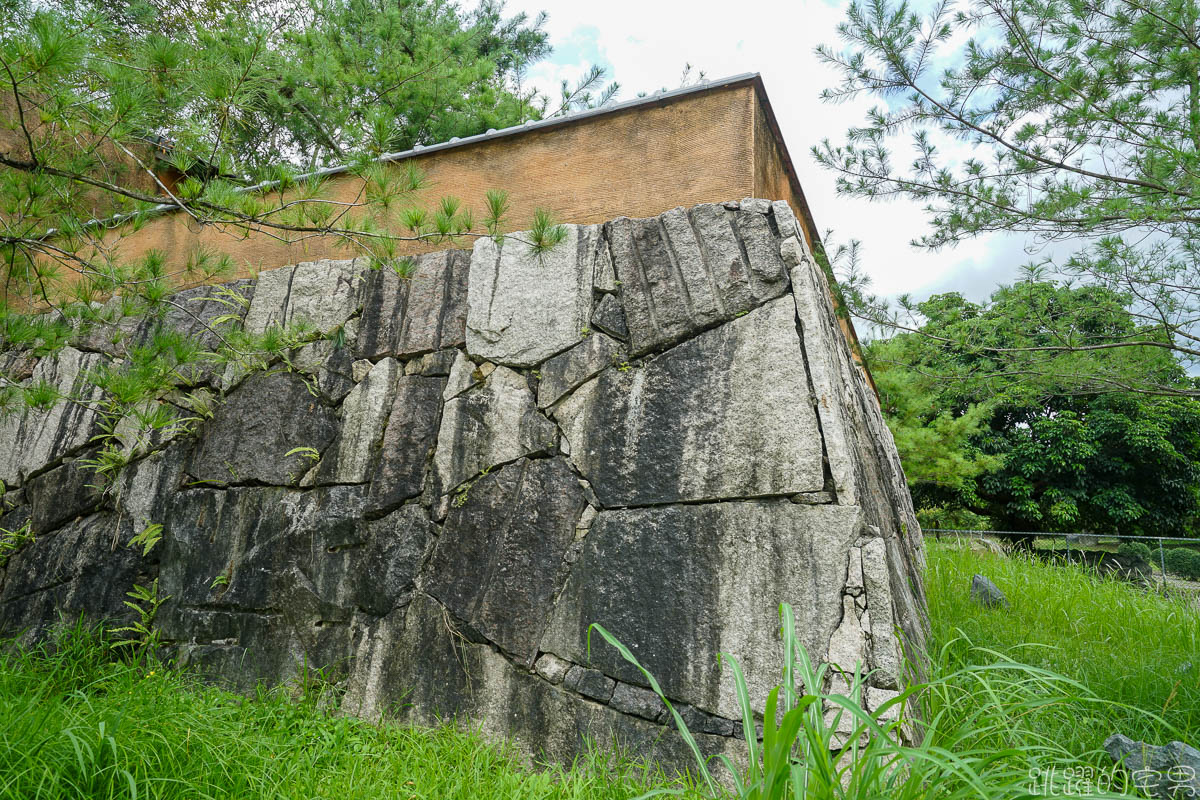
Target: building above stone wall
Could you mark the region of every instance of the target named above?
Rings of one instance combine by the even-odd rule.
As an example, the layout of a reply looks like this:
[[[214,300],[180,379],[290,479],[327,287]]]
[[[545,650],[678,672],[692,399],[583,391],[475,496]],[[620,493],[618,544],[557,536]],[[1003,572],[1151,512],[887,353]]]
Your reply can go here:
[[[921,538],[891,436],[837,323],[827,283],[787,202],[746,199],[570,227],[563,243],[538,256],[520,233],[422,257],[408,281],[355,261],[304,262],[225,287],[192,289],[179,299],[194,311],[112,330],[84,331],[54,357],[14,351],[0,355],[7,372],[92,400],[83,375],[166,327],[204,339],[232,290],[245,299],[242,323],[250,332],[304,320],[316,336],[265,371],[198,369],[181,376],[189,392],[210,398],[211,415],[195,429],[130,443],[130,459],[112,492],[97,496],[87,465],[99,419],[89,405],[66,401],[0,419],[0,477],[10,489],[0,527],[15,529],[28,520],[36,538],[10,557],[0,584],[0,632],[41,639],[63,615],[121,618],[126,588],[156,579],[166,602],[156,622],[170,655],[241,689],[293,680],[306,668],[326,668],[343,682],[343,710],[370,718],[390,713],[423,723],[453,715],[515,740],[532,754],[567,761],[587,740],[617,741],[669,764],[689,759],[642,676],[610,649],[588,639],[589,625],[600,622],[634,651],[693,725],[708,753],[737,749],[735,686],[716,654],[729,651],[742,662],[756,709],[781,676],[778,607],[792,605],[797,633],[814,659],[869,672],[868,706],[893,698],[905,679],[904,659],[922,651],[925,630]],[[120,544],[149,522],[163,525],[162,543],[147,556]],[[162,401],[184,405],[183,392]]]

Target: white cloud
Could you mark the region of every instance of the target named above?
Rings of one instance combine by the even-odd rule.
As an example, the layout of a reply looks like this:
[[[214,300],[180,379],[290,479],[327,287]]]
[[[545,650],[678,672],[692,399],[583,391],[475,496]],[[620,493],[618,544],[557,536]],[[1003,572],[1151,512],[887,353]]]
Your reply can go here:
[[[548,30],[556,50],[549,62],[530,72],[529,81],[556,96],[561,79],[575,80],[591,62],[599,62],[610,68],[610,78],[622,83],[621,99],[631,99],[639,92],[677,86],[686,63],[715,79],[746,72],[761,73],[817,224],[834,230],[840,239],[858,238],[864,242],[864,260],[877,292],[891,295],[906,292],[919,296],[949,285],[981,300],[999,280],[1008,279],[1024,259],[1018,242],[997,236],[982,238],[937,254],[909,247],[909,242],[926,231],[926,217],[918,204],[902,201],[879,203],[836,197],[833,175],[815,165],[808,150],[825,138],[840,142],[847,128],[860,123],[873,102],[865,99],[832,106],[819,101],[820,89],[837,84],[837,73],[819,62],[813,51],[818,44],[838,45],[835,27],[844,17],[846,2],[773,0],[735,5],[726,2],[659,2],[655,0],[609,0],[601,5],[573,0],[509,0],[507,11],[549,12]]]

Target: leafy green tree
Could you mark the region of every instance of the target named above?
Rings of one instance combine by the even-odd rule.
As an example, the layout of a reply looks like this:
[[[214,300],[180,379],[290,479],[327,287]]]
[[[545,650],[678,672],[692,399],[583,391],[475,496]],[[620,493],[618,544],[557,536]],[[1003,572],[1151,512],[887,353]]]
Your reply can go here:
[[[1075,254],[1052,265],[1055,271],[1128,296],[1133,324],[1128,335],[1099,344],[1074,335],[1040,345],[1040,354],[1121,349],[1162,349],[1192,366],[1200,365],[1200,254],[1195,225],[1200,219],[1200,5],[1190,0],[966,0],[958,5],[941,0],[923,15],[905,0],[853,2],[839,32],[845,48],[821,47],[818,55],[841,71],[841,84],[822,93],[831,103],[866,97],[881,101],[840,145],[828,141],[813,150],[818,162],[836,173],[839,193],[872,199],[906,197],[924,203],[932,229],[913,244],[938,249],[993,230],[1023,234],[1037,243],[1079,241]],[[873,297],[849,293],[857,314],[886,327],[917,328],[905,319],[914,306],[902,298],[899,311]],[[1136,388],[1153,391],[1164,385],[1144,380]],[[983,345],[998,354],[1013,352],[994,345]]]
[[[1120,371],[1139,370],[1164,385],[1191,385],[1170,353],[1161,350],[1103,349],[1037,355],[1037,364],[1014,364],[993,349],[1017,350],[1065,335],[1060,326],[1083,326],[1090,342],[1101,343],[1125,336],[1136,323],[1123,308],[1123,298],[1099,286],[1070,287],[1042,281],[999,288],[985,305],[970,303],[957,294],[937,295],[917,308],[928,321],[917,331],[870,343],[867,353],[917,506],[922,510],[970,512],[1002,530],[1184,535],[1200,515],[1200,402],[1186,397],[1155,396],[1103,386],[1089,392],[1078,389],[1087,377],[1114,369],[1098,361],[1119,360]],[[961,349],[959,340],[986,343],[993,348]]]
[[[298,15],[286,4],[262,3],[250,14],[227,13],[242,5],[178,4],[167,23],[135,6],[37,5],[9,1],[14,13],[0,21],[0,349],[28,347],[47,354],[98,323],[117,329],[123,317],[193,312],[171,298],[174,286],[210,279],[232,266],[220,252],[158,253],[126,261],[116,244],[155,214],[170,211],[238,238],[250,234],[291,241],[319,236],[404,275],[413,264],[399,255],[400,242],[499,235],[507,200],[502,190],[488,193],[486,215],[477,220],[453,197],[426,208],[416,200],[424,179],[416,169],[382,162],[377,157],[407,143],[472,131],[493,121],[520,118],[520,98],[503,87],[513,72],[546,50],[540,20],[503,19],[499,5],[486,2],[469,15],[440,0],[373,5],[363,0],[315,0]],[[105,391],[99,407],[109,423],[132,417],[146,430],[172,423],[161,398],[178,380],[181,367],[202,358],[224,358],[252,368],[277,360],[312,331],[271,329],[257,338],[224,326],[208,330],[221,341],[220,353],[209,353],[171,331],[162,331],[87,377]],[[53,389],[0,371],[0,413],[59,402]],[[321,175],[299,175],[302,166],[341,159],[357,192],[349,201],[334,195]],[[566,232],[540,211],[531,224],[531,245],[539,250],[555,245]],[[123,457],[109,425],[109,440],[94,461],[101,474],[111,474]],[[320,144],[304,110],[311,110],[330,140]],[[164,158],[183,176],[176,182],[159,177]],[[125,10],[135,22],[121,27]]]

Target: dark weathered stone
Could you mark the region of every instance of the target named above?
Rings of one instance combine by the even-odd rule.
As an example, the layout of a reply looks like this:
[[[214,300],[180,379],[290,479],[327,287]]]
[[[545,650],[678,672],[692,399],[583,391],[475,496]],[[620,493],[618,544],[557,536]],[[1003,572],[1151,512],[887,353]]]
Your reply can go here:
[[[972,577],[970,588],[971,599],[978,604],[990,608],[1009,608],[1009,602],[1003,593],[994,583],[984,576],[977,574]]]
[[[1156,746],[1133,740],[1121,734],[1114,734],[1104,742],[1104,747],[1114,762],[1120,763],[1132,775],[1134,785],[1148,796],[1165,800],[1197,800],[1200,796],[1200,751],[1181,742],[1177,741],[1164,746]]]
[[[604,369],[624,362],[620,344],[602,333],[593,333],[576,346],[546,361],[540,368],[540,381],[538,385],[538,407],[544,408],[556,402],[563,396]]]
[[[448,515],[427,573],[424,589],[467,623],[509,653],[532,665],[541,633],[552,610],[553,599],[559,588],[564,557],[575,536],[575,525],[586,504],[579,483],[563,459],[523,460],[477,480]]]
[[[98,489],[101,479],[94,469],[86,466],[78,460],[68,460],[58,467],[31,479],[26,488],[26,496],[30,505],[33,531],[37,534],[48,533],[64,523],[90,512],[98,506],[102,498]]]
[[[441,408],[441,395],[445,382],[442,378],[407,375],[398,380],[380,451],[378,470],[372,475],[369,504],[370,511],[394,507],[403,501],[420,495],[436,437]]]
[[[662,701],[652,690],[624,683],[617,683],[611,697],[610,704],[612,708],[621,712],[653,721],[659,720],[667,710]]]
[[[625,370],[608,369],[566,398],[553,412],[569,444],[572,459],[605,506],[631,506],[697,500],[770,496],[822,490],[824,483],[822,439],[815,412],[808,401],[808,383],[800,344],[795,332],[794,307],[790,300],[777,301],[688,341],[645,363]]]
[[[280,485],[296,485],[313,462],[302,453],[286,455],[295,448],[312,448],[322,453],[332,441],[337,431],[336,412],[314,397],[301,377],[292,373],[277,373],[252,377],[243,382],[214,413],[202,428],[198,446],[188,467],[188,473],[196,480],[214,485],[256,483]]]
[[[376,521],[362,520],[365,486],[338,486],[299,492],[278,488],[247,488],[218,491],[205,489],[180,492],[168,519],[160,588],[175,599],[164,609],[161,627],[168,640],[202,644],[202,649],[186,649],[189,662],[209,669],[223,669],[240,686],[252,686],[255,680],[284,680],[303,668],[336,667],[344,662],[350,647],[351,623],[357,613],[385,615],[409,603],[416,577],[432,537],[432,526],[419,506],[406,506]],[[234,668],[238,655],[249,657],[244,665]]]
[[[629,334],[625,319],[624,312],[620,302],[615,295],[605,293],[597,303],[591,318],[592,326],[599,330],[623,341],[628,339]]]
[[[603,703],[608,703],[613,694],[616,682],[598,670],[574,666],[567,673],[563,684],[566,688]]]
[[[438,603],[418,592],[402,624],[394,615],[357,631],[353,674],[341,710],[374,719],[386,713],[396,713],[404,723],[441,724],[448,719],[467,721],[487,735],[515,740],[524,751],[552,761],[568,761],[584,750],[588,741],[611,743],[671,769],[690,769],[694,763],[690,749],[672,729],[613,710],[518,668],[488,646],[465,641]],[[737,756],[733,741],[701,733],[696,737],[702,753]]]
[[[131,610],[123,604],[134,584],[149,585],[155,558],[143,559],[141,551],[125,546],[134,533],[132,521],[106,512],[79,519],[49,535],[38,537],[12,555],[8,562],[3,587],[0,591],[0,636],[19,635],[22,643],[29,644],[45,638],[61,621],[72,625],[81,615],[91,623],[106,620],[123,624],[131,618]]]
[[[29,350],[17,350],[0,353],[0,373],[11,383],[20,383],[32,377],[35,368],[39,359]]]
[[[582,551],[559,598],[539,649],[578,664],[589,665],[625,682],[645,687],[645,678],[613,648],[593,640],[589,655],[588,628],[598,622],[635,652],[640,662],[657,677],[667,696],[728,717],[740,716],[730,672],[720,669],[718,653],[729,652],[742,662],[754,702],[761,705],[783,666],[778,640],[778,602],[791,601],[797,618],[796,630],[815,660],[821,660],[841,616],[840,588],[845,580],[849,548],[860,532],[859,510],[840,506],[803,506],[780,500],[655,507],[649,509],[601,511],[588,532]],[[840,593],[826,591],[835,584]]]
[[[461,346],[464,342],[467,307],[467,280],[471,257],[464,251],[449,250],[415,257],[416,270],[410,278],[402,278],[387,268],[370,272],[367,277],[362,319],[355,351],[358,358],[377,359],[386,356],[401,357]]]

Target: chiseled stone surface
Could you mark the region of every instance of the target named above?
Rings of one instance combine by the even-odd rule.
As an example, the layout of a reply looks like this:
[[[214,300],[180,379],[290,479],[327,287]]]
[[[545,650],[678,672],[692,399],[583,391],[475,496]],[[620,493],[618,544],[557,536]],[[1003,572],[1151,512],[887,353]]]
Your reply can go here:
[[[51,355],[0,352],[0,367],[10,381],[46,381],[80,401],[0,417],[0,529],[17,530],[29,522],[37,536],[0,567],[0,636],[24,631],[26,643],[47,638],[62,612],[125,623],[129,587],[159,581],[158,629],[170,657],[236,689],[294,681],[313,668],[346,685],[342,711],[374,718],[390,713],[412,722],[462,721],[541,757],[570,762],[589,740],[617,743],[670,768],[687,767],[693,758],[641,674],[587,628],[597,621],[622,640],[655,675],[707,755],[745,753],[732,679],[716,654],[737,656],[759,712],[782,670],[778,610],[790,603],[798,636],[815,661],[870,671],[866,695],[871,709],[899,695],[905,659],[920,651],[924,633],[921,539],[894,446],[871,389],[841,333],[826,282],[786,204],[748,199],[568,229],[565,243],[537,258],[519,234],[421,258],[411,279],[348,261],[311,262],[268,272],[232,287],[251,301],[245,324],[252,332],[305,320],[313,336],[262,371],[198,369],[157,402],[206,418],[193,429],[133,438],[127,413],[117,429],[131,459],[107,493],[90,490],[96,396],[80,376],[102,364],[120,370],[123,347],[166,325],[210,345],[219,286],[188,291],[180,301],[201,311],[76,330],[76,344]],[[125,545],[148,524],[162,524],[162,540],[148,555]]]
[[[385,356],[401,357],[461,346],[465,338],[466,306],[465,289],[471,258],[465,251],[448,250],[415,257],[416,269],[410,277],[402,278],[389,269],[374,270],[367,277],[364,295],[364,308],[356,350],[357,357],[375,359]]]
[[[468,291],[467,350],[474,355],[508,366],[531,367],[579,342],[588,327],[592,304],[593,262],[600,226],[566,225],[566,239],[551,251],[540,254],[533,251],[525,233],[508,234],[500,244],[487,236],[477,240],[472,257]]]
[[[245,328],[252,333],[261,333],[273,324],[283,327],[302,322],[319,331],[331,331],[345,324],[361,305],[361,291],[366,263],[365,259],[351,260],[325,260],[301,263],[294,266],[265,271],[259,274],[249,309],[245,317]]]
[[[782,298],[677,346],[651,360],[626,370],[610,369],[578,389],[552,412],[569,443],[572,459],[605,506],[633,506],[686,501],[760,497],[821,490],[824,484],[821,436],[809,397],[803,354],[795,331],[793,302]]]
[[[729,209],[722,205],[711,204],[670,211],[655,218],[640,219],[618,218],[605,226],[610,243],[633,354],[638,355],[673,343],[785,293],[789,278],[765,212]]]
[[[434,463],[435,471],[442,493],[448,492],[483,470],[529,455],[552,453],[557,445],[557,435],[553,424],[537,411],[532,393],[525,378],[511,369],[499,366],[481,385],[447,401],[444,406]]]

